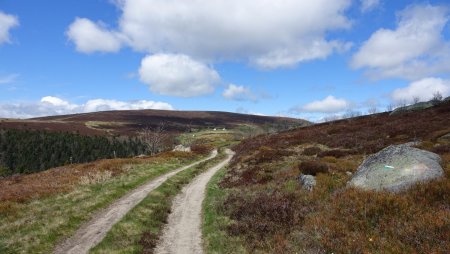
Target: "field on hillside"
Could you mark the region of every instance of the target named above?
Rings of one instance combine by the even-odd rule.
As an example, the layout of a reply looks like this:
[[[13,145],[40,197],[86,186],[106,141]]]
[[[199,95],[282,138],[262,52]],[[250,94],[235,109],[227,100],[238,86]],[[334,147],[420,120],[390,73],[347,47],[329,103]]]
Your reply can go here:
[[[232,245],[249,253],[450,253],[450,141],[447,137],[450,132],[450,103],[445,103],[433,108],[391,116],[385,113],[325,123],[271,135],[262,135],[242,142],[233,148],[237,153],[228,171],[218,182],[224,193],[221,202],[217,202],[208,210],[221,218],[217,225],[205,225],[217,231],[211,233],[217,236],[207,246],[210,250],[221,249],[223,245]],[[346,184],[362,161],[368,156],[392,144],[398,144],[421,140],[420,148],[437,153],[441,156],[446,177],[424,184],[420,184],[402,193],[375,192],[346,188]],[[312,192],[302,189],[298,179],[300,172],[317,173],[317,185]]]

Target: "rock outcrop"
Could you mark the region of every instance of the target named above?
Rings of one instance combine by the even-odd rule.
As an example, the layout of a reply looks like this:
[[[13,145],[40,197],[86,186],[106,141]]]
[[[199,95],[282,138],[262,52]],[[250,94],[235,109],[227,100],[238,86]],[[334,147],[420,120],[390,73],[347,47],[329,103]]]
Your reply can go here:
[[[406,189],[419,182],[425,182],[443,176],[444,172],[440,164],[441,158],[436,154],[415,148],[408,144],[402,145],[394,145],[386,148],[377,153],[370,156],[360,165],[352,179],[348,182],[348,186],[360,188],[367,190],[385,190],[393,192],[397,192]]]

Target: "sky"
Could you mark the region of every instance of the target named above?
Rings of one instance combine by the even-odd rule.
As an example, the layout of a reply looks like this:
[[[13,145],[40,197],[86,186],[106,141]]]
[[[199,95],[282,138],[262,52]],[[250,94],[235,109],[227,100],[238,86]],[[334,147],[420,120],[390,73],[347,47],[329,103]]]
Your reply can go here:
[[[450,95],[450,5],[449,1],[363,0],[80,0],[0,0],[0,118],[28,118],[38,116],[112,110],[135,109],[204,110],[293,117],[317,121],[345,114],[352,110],[364,113],[371,109],[383,111],[390,105],[410,104],[415,98],[422,101],[429,100],[437,91],[445,97]]]

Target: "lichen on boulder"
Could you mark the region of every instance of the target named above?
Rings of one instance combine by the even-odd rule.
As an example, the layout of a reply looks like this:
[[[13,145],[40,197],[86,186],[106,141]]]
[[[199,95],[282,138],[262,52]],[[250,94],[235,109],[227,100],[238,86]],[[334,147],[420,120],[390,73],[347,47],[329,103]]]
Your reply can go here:
[[[352,178],[347,185],[350,187],[355,187],[367,190],[385,190],[395,192],[404,190],[419,182],[426,182],[443,176],[444,172],[440,164],[441,158],[437,154],[412,147],[409,143],[402,145],[393,145],[386,148],[377,153],[370,156],[361,164]]]

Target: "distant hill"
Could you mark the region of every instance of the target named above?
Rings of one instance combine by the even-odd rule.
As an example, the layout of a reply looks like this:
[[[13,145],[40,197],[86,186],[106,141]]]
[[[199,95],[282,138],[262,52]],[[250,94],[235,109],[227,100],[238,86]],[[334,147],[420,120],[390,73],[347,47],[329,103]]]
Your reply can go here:
[[[149,127],[153,128],[164,122],[168,132],[179,133],[191,130],[210,128],[233,128],[244,125],[265,128],[287,129],[294,127],[309,125],[309,122],[301,119],[243,114],[223,112],[205,111],[177,111],[155,110],[129,110],[127,111],[109,111],[67,115],[52,116],[21,120],[17,119],[4,119],[0,120],[0,129],[40,130],[44,130],[54,132],[69,132],[73,133],[77,132],[83,135],[121,135],[134,136],[136,132],[145,127]]]

